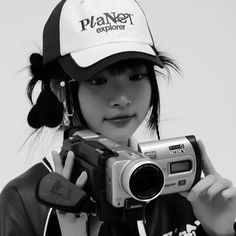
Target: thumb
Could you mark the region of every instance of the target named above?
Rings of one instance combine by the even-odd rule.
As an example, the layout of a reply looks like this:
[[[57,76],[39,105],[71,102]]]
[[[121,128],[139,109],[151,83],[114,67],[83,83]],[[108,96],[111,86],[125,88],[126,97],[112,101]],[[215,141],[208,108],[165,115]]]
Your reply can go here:
[[[202,141],[200,140],[198,140],[198,144],[200,151],[202,159],[203,171],[204,175],[206,176],[210,174],[218,174],[212,163],[209,158],[204,145]]]

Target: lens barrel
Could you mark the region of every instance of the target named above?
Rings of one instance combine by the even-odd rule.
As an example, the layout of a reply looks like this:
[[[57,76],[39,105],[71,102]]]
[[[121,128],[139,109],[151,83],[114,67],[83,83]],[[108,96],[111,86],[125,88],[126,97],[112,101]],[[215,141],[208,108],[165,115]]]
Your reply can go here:
[[[157,164],[150,161],[142,161],[138,163],[132,163],[127,166],[124,170],[122,177],[122,181],[124,189],[124,190],[134,198],[141,201],[149,201],[155,198],[159,195],[163,188],[164,184],[164,175],[162,171],[158,165]]]

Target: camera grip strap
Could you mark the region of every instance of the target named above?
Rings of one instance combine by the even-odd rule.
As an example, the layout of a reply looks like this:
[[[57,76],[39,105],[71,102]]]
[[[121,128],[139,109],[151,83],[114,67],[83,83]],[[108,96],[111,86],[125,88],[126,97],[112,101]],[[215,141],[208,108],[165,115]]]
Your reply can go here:
[[[82,189],[81,189],[61,175],[54,172],[51,172],[42,178],[38,183],[35,194],[37,200],[41,203],[45,205],[62,211],[74,213],[87,212],[85,213],[95,212],[95,202],[93,202],[88,194]]]

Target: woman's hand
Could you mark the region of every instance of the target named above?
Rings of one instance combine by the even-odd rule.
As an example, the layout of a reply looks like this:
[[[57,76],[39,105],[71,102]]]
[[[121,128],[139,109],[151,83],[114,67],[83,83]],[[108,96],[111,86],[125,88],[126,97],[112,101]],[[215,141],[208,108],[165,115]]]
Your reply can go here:
[[[87,216],[85,213],[79,214],[75,214],[57,211],[57,215],[62,235],[63,236],[85,236],[87,235],[86,228]],[[55,172],[59,173],[60,174],[67,179],[70,179],[72,169],[74,161],[74,156],[73,152],[70,151],[68,152],[64,167],[63,168],[62,160],[60,156],[56,151],[52,151],[53,163],[54,161],[55,168]],[[81,188],[84,186],[87,180],[87,173],[83,171],[77,180],[76,185]]]
[[[200,140],[198,143],[200,148],[203,164],[203,170],[205,177],[198,182],[191,190],[187,195],[187,199],[191,202],[195,215],[208,235],[216,236],[219,235],[226,236],[235,235],[234,231],[233,226],[236,216],[236,188],[232,186],[232,182],[226,179],[219,175],[213,166],[209,159],[203,144]]]

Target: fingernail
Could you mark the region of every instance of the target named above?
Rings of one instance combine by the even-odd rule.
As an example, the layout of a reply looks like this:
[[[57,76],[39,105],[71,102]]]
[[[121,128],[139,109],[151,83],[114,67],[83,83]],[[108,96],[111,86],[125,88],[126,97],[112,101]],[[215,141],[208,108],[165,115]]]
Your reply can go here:
[[[82,180],[86,180],[87,176],[87,172],[85,171],[83,171],[80,176],[81,181]]]
[[[74,153],[70,150],[69,152],[68,150],[68,155],[73,156],[74,156]]]

